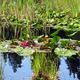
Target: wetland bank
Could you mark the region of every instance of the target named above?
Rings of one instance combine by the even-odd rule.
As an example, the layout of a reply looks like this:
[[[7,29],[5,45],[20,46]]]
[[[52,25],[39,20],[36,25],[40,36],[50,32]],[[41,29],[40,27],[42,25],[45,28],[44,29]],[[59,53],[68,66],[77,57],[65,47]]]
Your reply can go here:
[[[80,1],[78,0],[53,0],[20,0],[1,0],[0,3],[0,80],[80,80],[80,3],[79,5]]]

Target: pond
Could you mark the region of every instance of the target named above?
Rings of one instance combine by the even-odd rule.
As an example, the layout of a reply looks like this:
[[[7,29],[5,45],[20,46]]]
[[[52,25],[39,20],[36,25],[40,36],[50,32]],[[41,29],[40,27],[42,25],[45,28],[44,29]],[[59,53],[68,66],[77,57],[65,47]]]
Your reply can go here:
[[[0,54],[0,60],[1,58],[0,63],[1,68],[2,66],[2,74],[3,80],[32,80],[32,76],[33,72],[31,68],[31,62],[30,57],[22,57],[16,54],[17,53],[10,54],[12,53],[7,53],[3,54]]]
[[[71,59],[71,58],[62,57],[64,58],[60,58],[60,62],[59,71],[59,80],[80,80],[80,57],[75,57]]]
[[[33,80],[34,70],[33,68],[36,67],[36,66],[33,67],[34,59],[33,61],[31,56],[25,57],[17,55],[19,54],[13,53],[3,53],[5,54],[0,54],[0,66],[1,70],[2,80]],[[57,68],[58,68],[58,79],[56,80],[80,80],[80,59],[79,57],[69,58],[63,57],[59,59],[59,64]],[[47,70],[48,68],[46,68],[46,65],[45,66],[45,67]],[[34,79],[37,80],[41,80],[39,79]],[[39,65],[37,62],[36,65],[38,64]],[[43,80],[45,79],[40,79]]]

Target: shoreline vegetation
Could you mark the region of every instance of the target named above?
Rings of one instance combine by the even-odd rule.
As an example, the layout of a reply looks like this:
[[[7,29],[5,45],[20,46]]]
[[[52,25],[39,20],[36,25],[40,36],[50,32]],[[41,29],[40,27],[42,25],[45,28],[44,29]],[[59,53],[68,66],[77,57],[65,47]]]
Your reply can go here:
[[[9,0],[2,0],[4,1],[0,1],[0,10],[1,8],[0,13],[0,39],[4,39],[2,40],[9,39],[16,39],[16,38],[18,39],[24,37],[24,34],[25,36],[27,32],[29,34],[33,36],[37,35],[36,36],[44,34],[45,35],[50,35],[52,30],[55,31],[53,30],[59,29],[63,30],[68,33],[69,32],[75,33],[79,32],[80,22],[80,18],[79,14],[80,12],[79,5],[80,7],[79,2],[79,0],[75,1],[76,0],[71,1],[73,0],[66,0],[68,1],[62,0],[63,1],[57,0],[58,1],[51,0],[53,1],[45,0],[39,0],[41,1],[33,0],[15,0],[17,1]]]
[[[55,64],[57,64],[57,60],[54,60],[60,57],[72,57],[75,55],[80,56],[80,0],[41,0],[0,0],[0,52],[4,53],[5,52],[9,52],[9,51],[14,53],[15,52],[21,56],[29,56],[33,54],[34,56],[33,58],[35,58],[33,61],[33,70],[35,74],[33,75],[34,79],[32,80],[38,80],[38,78],[42,80],[56,80],[55,77],[57,78],[57,68]],[[48,54],[43,54],[45,53],[50,53]],[[1,71],[0,70],[0,75],[1,75]],[[44,69],[41,68],[44,67]],[[38,54],[40,53],[41,55]],[[34,54],[32,53],[36,53]],[[44,64],[43,62],[44,60]],[[46,63],[46,67],[45,65]],[[45,74],[44,72],[45,70]],[[0,77],[1,79],[1,76]]]

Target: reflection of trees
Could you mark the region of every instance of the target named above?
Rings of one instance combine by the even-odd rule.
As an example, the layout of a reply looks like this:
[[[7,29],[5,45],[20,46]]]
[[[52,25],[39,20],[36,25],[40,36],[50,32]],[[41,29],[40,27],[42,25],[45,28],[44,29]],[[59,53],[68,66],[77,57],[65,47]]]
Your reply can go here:
[[[4,53],[4,59],[6,63],[9,59],[9,63],[12,67],[14,72],[16,72],[18,67],[21,67],[21,65],[23,57],[22,57],[15,53]]]
[[[43,80],[56,80],[55,77],[56,79],[57,68],[55,63],[58,61],[58,58],[54,58],[49,52],[49,54],[41,53],[35,53],[33,56],[32,65],[33,71],[35,76],[33,76],[33,80],[40,80],[40,79]],[[35,78],[36,79],[34,79],[34,78]],[[53,79],[51,79],[51,78],[52,78]]]
[[[72,58],[67,58],[66,63],[67,61],[68,68],[70,71],[70,75],[73,73],[75,79],[75,74],[77,74],[77,78],[80,79],[80,57],[74,57]]]
[[[5,62],[7,62],[7,58],[8,54],[7,53],[3,53],[3,57]]]
[[[1,58],[2,54],[0,52],[0,80],[4,79],[2,77],[2,56]]]

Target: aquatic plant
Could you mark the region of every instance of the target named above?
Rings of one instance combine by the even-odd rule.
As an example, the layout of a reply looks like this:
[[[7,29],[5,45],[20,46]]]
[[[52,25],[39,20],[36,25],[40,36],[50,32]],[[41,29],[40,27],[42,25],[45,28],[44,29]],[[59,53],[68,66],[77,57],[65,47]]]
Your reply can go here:
[[[25,48],[25,47],[29,46],[28,42],[24,41],[22,43],[21,41],[21,46]]]
[[[44,80],[56,80],[57,74],[57,70],[56,65],[53,60],[52,62],[49,56],[49,58],[45,56],[47,55],[44,53],[36,53],[33,55],[32,66],[34,74],[34,78],[35,77],[39,79],[42,79],[43,77]],[[45,78],[46,78],[47,79],[45,79]]]
[[[2,39],[6,39],[6,35],[9,34],[9,31],[12,31],[12,38],[24,38],[25,40],[25,34],[28,33],[32,35],[34,34],[30,32],[32,32],[31,29],[32,28],[34,29],[34,33],[35,35],[39,35],[39,30],[43,29],[44,34],[49,34],[50,32],[50,27],[49,28],[47,33],[47,29],[46,25],[47,26],[51,26],[56,29],[60,28],[58,29],[70,30],[74,31],[75,29],[75,31],[79,29],[80,25],[79,21],[79,17],[78,19],[77,16],[80,10],[79,9],[79,3],[78,5],[79,0],[75,1],[77,2],[70,0],[72,1],[66,0],[68,1],[63,0],[61,1],[59,0],[55,1],[51,0],[53,1],[45,0],[38,1],[32,0],[34,1],[30,0],[19,0],[15,1],[11,0],[2,0],[4,1],[0,1],[0,6],[1,10],[0,12],[3,19],[1,20],[0,35]],[[72,17],[71,18],[70,13],[73,13],[74,17]],[[5,34],[5,30],[8,29],[7,34]],[[66,10],[61,10],[64,9]],[[11,13],[8,13],[9,12]]]
[[[58,36],[58,32],[61,30],[57,30],[57,31],[51,34],[52,38],[50,42],[49,41],[49,45],[53,50],[57,45],[58,41],[60,40],[60,36]]]
[[[72,57],[70,56],[75,55],[79,52],[78,51],[70,49],[60,48],[56,48],[54,51],[56,55],[60,56],[61,57],[63,56],[68,57]]]

